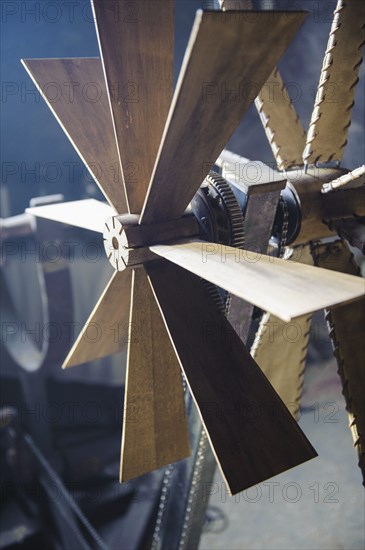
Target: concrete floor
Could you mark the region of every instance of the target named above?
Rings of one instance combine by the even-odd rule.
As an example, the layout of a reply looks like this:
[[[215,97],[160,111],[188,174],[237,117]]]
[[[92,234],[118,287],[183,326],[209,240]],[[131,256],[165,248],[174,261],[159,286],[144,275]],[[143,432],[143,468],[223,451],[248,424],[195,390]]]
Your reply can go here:
[[[300,425],[319,454],[317,458],[233,497],[227,495],[221,475],[217,472],[208,514],[216,520],[207,524],[201,539],[200,550],[279,550],[283,549],[328,550],[356,550],[365,548],[364,489],[355,451],[352,446],[352,442],[335,362],[327,359],[323,362],[315,362],[307,368]]]

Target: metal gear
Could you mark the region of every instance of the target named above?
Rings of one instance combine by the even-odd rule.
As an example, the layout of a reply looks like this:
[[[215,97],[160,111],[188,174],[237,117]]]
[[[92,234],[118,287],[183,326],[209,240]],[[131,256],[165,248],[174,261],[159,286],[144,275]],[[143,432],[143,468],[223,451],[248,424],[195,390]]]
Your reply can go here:
[[[244,218],[236,198],[228,182],[220,175],[214,172],[210,172],[205,180],[217,193],[220,198],[221,206],[225,211],[230,227],[230,243],[224,243],[236,248],[243,248],[245,238],[244,235]]]

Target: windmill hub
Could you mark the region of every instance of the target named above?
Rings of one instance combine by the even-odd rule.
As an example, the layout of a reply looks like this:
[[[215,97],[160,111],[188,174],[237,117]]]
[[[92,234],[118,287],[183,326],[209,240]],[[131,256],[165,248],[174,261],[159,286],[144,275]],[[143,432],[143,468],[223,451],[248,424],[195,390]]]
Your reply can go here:
[[[181,218],[177,219],[145,224],[139,224],[140,216],[135,214],[127,214],[110,217],[106,222],[104,228],[104,247],[108,258],[115,270],[122,271],[130,266],[135,267],[143,263],[156,259],[156,255],[151,252],[148,247],[155,244],[159,244],[197,237],[207,241],[241,247],[244,241],[242,212],[229,183],[217,173],[211,172],[206,178],[193,199],[190,207]]]
[[[306,172],[302,169],[286,171],[288,182],[286,190],[287,196],[293,195],[292,202],[297,205],[289,211],[289,224],[298,226],[298,230],[293,233],[293,238],[286,243],[293,245],[304,244],[310,241],[316,241],[336,234],[326,225],[326,221],[336,218],[350,218],[355,214],[359,216],[365,215],[364,185],[351,188],[349,185],[346,189],[326,194],[320,193],[323,184],[341,176],[349,171],[339,168],[328,168],[312,166]],[[298,212],[301,218],[298,225]]]
[[[126,214],[124,215],[119,215],[108,218],[105,224],[103,237],[105,251],[110,262],[116,270],[121,271],[130,266],[135,266],[157,258],[149,249],[149,245],[160,244],[170,241],[174,241],[199,236],[199,226],[193,214],[186,214],[181,219],[145,224],[139,224],[139,215]]]

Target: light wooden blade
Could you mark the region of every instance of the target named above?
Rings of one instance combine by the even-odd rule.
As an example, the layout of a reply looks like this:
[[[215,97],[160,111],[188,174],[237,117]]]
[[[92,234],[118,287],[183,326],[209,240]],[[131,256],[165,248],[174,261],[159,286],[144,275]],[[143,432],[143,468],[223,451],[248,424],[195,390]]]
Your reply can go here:
[[[226,144],[238,126],[243,116],[282,55],[304,19],[305,14],[301,12],[257,12],[254,20],[241,17],[235,12],[209,12],[204,14],[199,10],[196,17],[175,92],[142,214],[143,222],[151,222],[164,219],[173,219],[181,216]]]
[[[223,475],[232,494],[236,493],[314,457],[316,453],[235,332],[209,295],[199,278],[168,262],[147,264],[146,268],[173,344],[176,351]]]
[[[117,142],[126,189],[130,212],[140,214],[172,98],[173,88],[173,65],[174,43],[173,4],[172,0],[138,0],[134,2],[120,2],[101,0],[92,0],[100,49],[105,73]]]
[[[97,58],[83,59],[39,59],[21,60],[24,66],[51,110],[108,201],[120,213],[127,213],[127,206],[122,175],[119,169],[118,155],[107,96],[101,61]]]
[[[114,208],[100,201],[93,199],[85,199],[87,200],[73,201],[28,208],[25,211],[29,214],[39,217],[97,232],[103,233],[103,228],[106,220],[115,214]]]
[[[296,165],[302,165],[302,156],[306,141],[306,135],[280,74],[277,67],[270,76],[255,100],[255,104],[258,111],[273,153],[279,169],[284,170]]]
[[[342,382],[344,395],[349,416],[349,424],[354,441],[354,445],[358,452],[359,462],[365,485],[365,355],[365,340],[364,336],[365,318],[365,298],[356,302],[333,309],[326,310],[326,315],[329,331],[338,365],[338,371]],[[360,275],[360,271],[354,260],[353,255],[344,241],[338,241],[327,245],[320,245],[315,249],[317,264],[325,268],[355,275]]]
[[[260,367],[295,419],[298,419],[304,379],[304,371],[308,348],[312,315],[304,315],[287,324],[274,315],[267,313],[262,318],[251,351],[253,357]]]
[[[365,284],[360,278],[338,273],[332,273],[327,270],[291,262],[257,253],[218,244],[192,240],[170,245],[155,245],[150,247],[151,251],[186,269],[241,298],[273,314],[286,321],[317,310],[359,298],[365,294]]]
[[[130,270],[125,270],[113,274],[108,284],[67,356],[61,368],[65,368],[91,361],[117,353],[127,348],[129,329],[129,318],[131,287],[131,274]]]
[[[333,160],[341,161],[347,140],[347,135],[351,120],[352,107],[354,103],[355,91],[359,76],[359,70],[362,60],[362,47],[364,43],[365,3],[361,1],[354,1],[338,0],[330,33],[321,73],[311,120],[308,132],[306,145],[303,156],[304,164],[312,164],[316,162],[325,162]]]
[[[186,457],[190,455],[190,451],[184,400],[181,369],[172,346],[145,272],[143,268],[134,270],[132,289],[132,298],[130,320],[130,335],[129,339],[122,446],[120,477],[121,481],[125,481]]]
[[[293,321],[286,323],[274,315],[267,313],[262,318],[251,349],[251,354],[292,414],[294,418],[298,417],[304,377],[304,371],[309,341],[312,314],[306,315],[297,318]],[[314,265],[309,246],[303,246],[289,252],[286,261],[290,261],[291,258],[299,263]]]

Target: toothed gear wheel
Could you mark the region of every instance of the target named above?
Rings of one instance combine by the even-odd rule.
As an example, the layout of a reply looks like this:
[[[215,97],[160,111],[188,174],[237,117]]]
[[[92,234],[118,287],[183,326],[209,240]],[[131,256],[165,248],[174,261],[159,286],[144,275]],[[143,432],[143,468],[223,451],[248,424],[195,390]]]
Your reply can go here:
[[[241,209],[229,184],[223,177],[212,171],[205,179],[203,183],[191,204],[192,209],[201,227],[201,237],[208,241],[233,246],[231,247],[242,248],[244,244],[244,220]]]
[[[198,192],[191,203],[192,209],[201,227],[201,237],[206,240],[238,248],[243,248],[244,244],[244,220],[241,209],[229,184],[223,177],[215,172],[211,171],[204,181]],[[225,291],[208,282],[204,281],[205,286],[214,300],[223,312],[228,313],[230,302],[230,295]]]
[[[242,248],[244,245],[244,219],[242,213],[235,196],[228,182],[220,175],[214,172],[210,172],[205,181],[207,181],[217,192],[222,202],[221,206],[225,209],[230,226],[230,246],[237,248]]]

